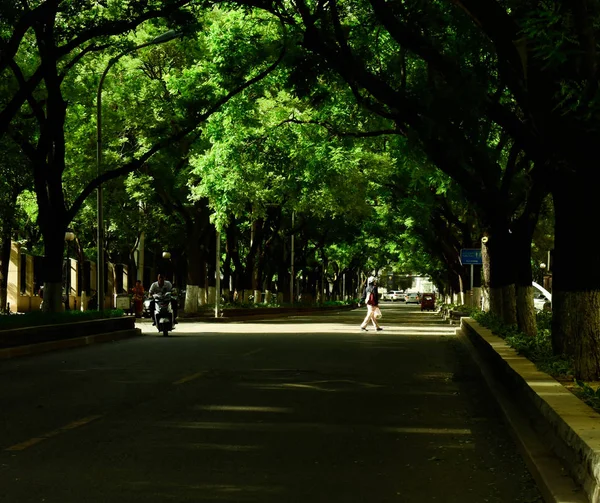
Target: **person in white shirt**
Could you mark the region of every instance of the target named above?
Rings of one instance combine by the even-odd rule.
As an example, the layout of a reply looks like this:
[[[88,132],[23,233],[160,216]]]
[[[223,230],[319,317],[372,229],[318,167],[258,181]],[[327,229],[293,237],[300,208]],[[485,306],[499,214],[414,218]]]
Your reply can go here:
[[[367,281],[367,285],[364,290],[361,302],[367,305],[367,314],[360,326],[361,331],[368,331],[367,326],[371,321],[377,332],[383,330],[379,325],[377,320],[376,313],[379,309],[378,301],[379,297],[378,290],[378,282],[376,277],[370,276]]]
[[[156,323],[155,316],[155,303],[153,295],[158,294],[163,294],[172,291],[173,287],[171,282],[166,280],[164,276],[159,273],[156,282],[152,283],[149,290],[149,294],[151,298],[150,307],[150,311],[152,315],[153,325],[157,324]],[[174,323],[177,323],[177,318],[178,306],[176,298],[172,297],[171,303],[173,308],[174,318]]]
[[[149,294],[151,295],[170,292],[173,288],[171,282],[165,280],[164,276],[162,274],[158,274],[157,281],[153,283],[150,287]]]

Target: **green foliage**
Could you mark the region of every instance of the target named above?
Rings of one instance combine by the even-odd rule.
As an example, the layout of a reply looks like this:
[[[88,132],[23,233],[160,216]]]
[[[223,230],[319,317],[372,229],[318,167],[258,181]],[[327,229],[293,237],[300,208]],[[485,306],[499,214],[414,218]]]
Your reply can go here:
[[[496,335],[503,338],[507,343],[511,347],[534,363],[540,370],[554,377],[564,379],[573,377],[573,360],[563,355],[553,355],[550,327],[552,313],[546,312],[536,313],[537,323],[537,336],[530,337],[520,332],[515,326],[507,326],[497,317],[488,312],[479,311],[470,315],[479,323],[489,329]]]
[[[574,391],[577,396],[588,405],[598,412],[600,412],[600,387],[594,388],[588,384],[577,379],[576,378],[575,382],[577,386]]]
[[[514,327],[508,327],[497,317],[489,313],[478,310],[471,310],[469,316],[501,338],[505,339],[508,345],[535,364],[538,369],[557,379],[568,380],[573,379],[574,369],[573,359],[564,355],[553,355],[550,327],[552,316],[551,312],[542,311],[536,314],[537,327],[538,331],[536,337],[530,337],[520,332]],[[578,379],[574,379],[576,387],[571,391],[588,405],[600,413],[600,387],[594,388],[589,384]],[[465,306],[458,306],[457,310],[462,310],[463,307],[468,310]]]
[[[282,223],[267,222],[280,245],[294,232],[298,275],[325,265],[327,280],[337,280],[344,271],[391,266],[392,270],[429,274],[442,286],[462,245],[469,246],[478,233],[477,215],[454,180],[434,167],[432,154],[447,153],[447,165],[463,167],[480,197],[482,185],[499,183],[510,141],[505,144],[501,129],[486,119],[481,107],[492,95],[504,103],[513,104],[500,90],[492,47],[470,20],[445,3],[411,0],[391,7],[403,37],[396,37],[368,4],[339,0],[340,24],[357,64],[398,92],[398,103],[380,103],[357,83],[347,86],[331,63],[302,48],[304,35],[297,12],[277,19],[266,11],[226,4],[208,9],[197,3],[176,15],[131,25],[132,31],[94,38],[88,48],[108,45],[103,51],[90,50],[65,76],[61,91],[67,107],[64,191],[67,207],[95,176],[95,94],[100,76],[112,57],[148,41],[177,23],[201,28],[177,40],[127,53],[108,73],[103,90],[104,171],[121,167],[149,150],[154,144],[198,120],[233,88],[271,63],[283,43],[290,41],[288,55],[279,69],[229,102],[185,140],[154,155],[141,170],[123,179],[105,183],[106,249],[111,262],[127,261],[142,230],[148,251],[187,244],[180,210],[209,203],[213,222],[222,231],[227,223],[235,220],[239,234],[248,233],[251,222],[267,216],[270,208],[277,207]],[[147,11],[168,4],[157,1],[62,2],[55,33],[62,44],[72,40],[85,30],[113,20],[137,18]],[[565,41],[554,33],[538,34],[546,23],[559,32],[561,12],[547,2],[524,28],[540,42],[536,50],[563,50]],[[89,196],[72,224],[87,258],[95,259],[95,198]],[[33,35],[28,33],[15,59],[29,77],[40,62]],[[460,81],[417,51],[398,41],[412,39],[444,57]],[[397,107],[411,116],[417,109],[420,123],[388,133],[403,123],[392,113]],[[6,38],[22,7],[15,6],[0,23],[1,35]],[[0,93],[10,97],[18,85],[8,71],[9,78],[0,80]],[[551,247],[547,231],[534,248],[537,260]],[[527,186],[521,173],[504,195],[520,194]],[[35,218],[29,204],[21,204],[21,228]],[[37,133],[31,119],[15,128],[34,139]],[[326,16],[316,22],[334,40],[338,37]],[[452,123],[458,125],[475,149],[466,149]],[[285,38],[279,20],[290,21]],[[66,70],[75,53],[59,63]],[[442,137],[444,147],[426,141]],[[239,244],[242,257],[250,239]],[[291,215],[296,214],[295,229],[290,227]]]
[[[481,312],[481,310],[475,307],[469,306],[462,304],[446,303],[444,304],[438,304],[441,311],[445,313],[449,313],[450,311],[454,311],[458,312],[463,313],[470,317],[474,317],[474,315]]]

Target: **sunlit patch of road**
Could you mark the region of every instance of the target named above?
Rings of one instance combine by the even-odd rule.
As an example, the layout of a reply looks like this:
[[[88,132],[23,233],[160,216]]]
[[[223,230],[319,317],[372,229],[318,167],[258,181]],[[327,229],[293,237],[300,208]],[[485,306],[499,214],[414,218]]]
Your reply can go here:
[[[275,322],[262,320],[224,323],[216,322],[184,322],[177,325],[171,336],[188,335],[200,335],[213,336],[219,334],[241,334],[248,333],[269,335],[270,334],[315,334],[327,332],[329,334],[347,334],[352,333],[361,334],[365,337],[374,336],[383,337],[387,335],[424,334],[435,336],[444,335],[455,335],[456,327],[451,325],[439,324],[424,325],[416,323],[402,323],[394,324],[393,321],[388,325],[381,321],[383,331],[377,332],[370,327],[367,332],[361,332],[359,328],[360,321],[356,324],[351,324],[347,322],[332,322],[331,319],[311,322],[305,318],[292,323],[287,319]],[[135,325],[146,335],[163,336],[154,327],[147,323],[139,323]]]

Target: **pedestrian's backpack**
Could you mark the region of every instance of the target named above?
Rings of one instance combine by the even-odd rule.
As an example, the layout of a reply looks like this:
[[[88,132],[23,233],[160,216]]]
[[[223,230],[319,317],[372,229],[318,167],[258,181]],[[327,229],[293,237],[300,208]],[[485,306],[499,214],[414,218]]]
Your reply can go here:
[[[367,302],[368,305],[374,305],[374,293],[371,291],[369,294],[369,296]]]

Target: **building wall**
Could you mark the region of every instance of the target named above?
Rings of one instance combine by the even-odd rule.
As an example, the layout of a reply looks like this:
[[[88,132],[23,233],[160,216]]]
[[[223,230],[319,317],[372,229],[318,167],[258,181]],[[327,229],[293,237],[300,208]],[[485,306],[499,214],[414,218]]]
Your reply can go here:
[[[39,310],[41,302],[38,292],[34,292],[34,256],[25,253],[25,285],[21,284],[22,277],[21,244],[13,242],[11,248],[8,276],[8,291],[7,302],[9,303],[11,312],[27,312]],[[67,273],[68,296],[70,309],[81,309],[81,301],[79,279],[79,270],[81,266],[76,259],[68,259]],[[105,293],[104,305],[106,309],[114,308],[116,296],[119,292],[115,291],[116,280],[115,275],[115,266],[108,262],[107,289]],[[131,287],[128,272],[127,266],[123,264],[121,272],[123,281],[123,290],[129,291]],[[90,263],[90,287],[92,291],[96,291],[96,263]]]
[[[20,244],[12,242],[11,245],[8,274],[7,295],[7,301],[9,304],[11,312],[18,312],[18,304],[20,293],[20,276],[19,272],[20,268]]]

